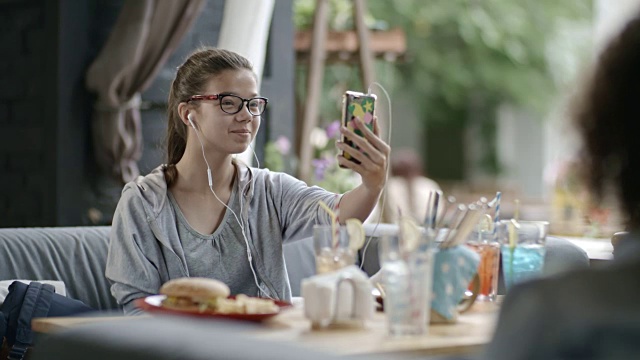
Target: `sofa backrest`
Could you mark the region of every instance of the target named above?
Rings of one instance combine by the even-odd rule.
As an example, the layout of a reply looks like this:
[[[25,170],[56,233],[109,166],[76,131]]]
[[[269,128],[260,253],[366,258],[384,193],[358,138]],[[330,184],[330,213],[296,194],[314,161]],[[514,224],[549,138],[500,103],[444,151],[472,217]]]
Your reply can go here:
[[[22,279],[27,280],[58,280],[64,282],[68,296],[80,300],[98,310],[119,309],[118,304],[111,295],[109,282],[104,275],[108,250],[110,226],[93,227],[86,226],[81,227],[11,228],[0,228],[0,280]],[[292,289],[292,296],[300,296],[300,286],[302,279],[315,274],[315,260],[312,237],[288,242],[284,245],[284,255]],[[371,240],[365,254],[361,249],[360,256],[363,262],[363,270],[371,275],[379,270],[377,240],[381,232],[397,231],[397,227],[384,224],[365,224],[366,238]]]
[[[64,282],[68,296],[82,301],[92,307],[99,310],[118,309],[117,303],[110,293],[110,287],[104,273],[108,249],[110,227],[62,227],[40,228],[8,228],[0,229],[0,280],[24,279],[29,280],[59,280]]]

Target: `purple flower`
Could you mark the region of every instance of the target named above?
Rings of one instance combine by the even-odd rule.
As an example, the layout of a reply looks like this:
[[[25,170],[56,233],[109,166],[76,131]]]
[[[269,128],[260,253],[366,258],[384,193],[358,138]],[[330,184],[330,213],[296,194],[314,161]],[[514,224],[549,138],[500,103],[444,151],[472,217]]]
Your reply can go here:
[[[324,129],[328,138],[335,138],[339,134],[340,128],[341,125],[339,120],[336,120],[332,122]]]
[[[290,152],[291,144],[288,138],[284,136],[280,136],[275,142],[275,146],[278,151],[281,155],[286,155]]]
[[[326,171],[333,163],[333,158],[329,157],[322,157],[324,158],[314,159],[312,161],[312,165],[314,168],[314,174],[317,181],[321,181],[324,180],[325,175]]]

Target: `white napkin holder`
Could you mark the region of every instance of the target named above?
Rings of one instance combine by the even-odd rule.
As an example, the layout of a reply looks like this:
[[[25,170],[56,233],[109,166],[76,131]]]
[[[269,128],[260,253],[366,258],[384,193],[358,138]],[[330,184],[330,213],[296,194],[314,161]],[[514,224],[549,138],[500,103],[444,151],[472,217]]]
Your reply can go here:
[[[304,311],[306,318],[310,320],[314,328],[321,328],[329,326],[363,326],[366,321],[372,318],[375,308],[374,300],[372,294],[372,287],[367,274],[354,265],[336,271],[310,277],[302,281],[301,292],[304,302]]]

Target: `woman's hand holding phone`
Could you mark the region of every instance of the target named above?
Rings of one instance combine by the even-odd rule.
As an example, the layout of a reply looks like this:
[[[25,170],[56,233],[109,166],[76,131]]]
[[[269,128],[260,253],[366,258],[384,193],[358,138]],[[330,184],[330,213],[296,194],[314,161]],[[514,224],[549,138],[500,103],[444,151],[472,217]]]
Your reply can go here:
[[[341,133],[345,140],[349,140],[354,146],[349,145],[344,141],[337,142],[337,147],[343,152],[338,157],[338,163],[342,167],[351,169],[361,175],[363,185],[373,191],[381,191],[385,184],[388,159],[390,152],[390,146],[379,137],[379,127],[377,117],[373,117],[373,132],[368,128],[360,118],[355,118],[354,122],[357,130],[363,134],[362,136],[356,134],[354,130],[349,129],[343,125],[341,128]],[[345,158],[345,152],[351,158],[357,160],[357,162]]]

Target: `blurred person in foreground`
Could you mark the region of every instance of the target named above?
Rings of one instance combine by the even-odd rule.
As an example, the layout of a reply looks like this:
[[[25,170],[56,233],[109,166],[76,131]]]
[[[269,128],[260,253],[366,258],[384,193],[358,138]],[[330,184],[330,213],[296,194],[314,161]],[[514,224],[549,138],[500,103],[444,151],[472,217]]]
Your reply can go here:
[[[386,189],[386,198],[384,201],[384,211],[381,218],[379,212],[382,201],[382,199],[367,220],[370,223],[376,223],[380,220],[383,223],[396,223],[400,216],[410,216],[420,223],[424,222],[427,210],[427,201],[431,190],[440,190],[440,186],[433,180],[425,176],[422,164],[422,160],[416,151],[410,148],[400,148],[393,151],[390,158],[390,177],[387,182]]]
[[[484,355],[485,359],[636,359],[640,357],[640,252],[640,119],[640,14],[636,14],[617,37],[612,40],[600,56],[587,85],[577,99],[573,117],[583,141],[582,161],[584,178],[594,200],[601,201],[609,195],[616,196],[629,233],[615,246],[615,259],[603,267],[578,271],[547,279],[532,281],[513,288],[507,295],[503,304],[496,332]]]

